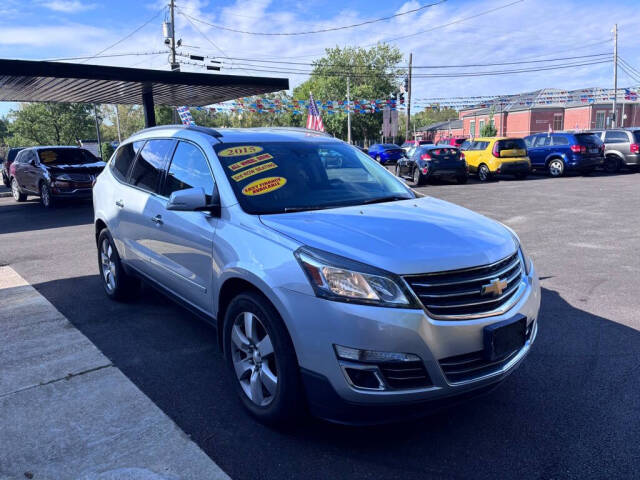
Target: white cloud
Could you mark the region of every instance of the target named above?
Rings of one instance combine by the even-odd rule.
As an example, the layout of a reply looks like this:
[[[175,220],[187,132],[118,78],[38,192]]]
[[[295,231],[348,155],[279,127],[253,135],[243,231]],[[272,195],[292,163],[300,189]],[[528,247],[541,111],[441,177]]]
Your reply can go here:
[[[66,48],[70,45],[74,46],[81,45],[85,48],[89,45],[98,43],[101,45],[105,42],[104,38],[109,36],[107,31],[100,28],[78,24],[68,24],[70,25],[50,26],[38,26],[6,27],[0,28],[0,46],[43,47],[62,47]],[[41,56],[38,51],[35,56]]]
[[[93,3],[85,3],[81,1],[77,0],[48,0],[41,3],[44,7],[57,12],[66,13],[77,13],[93,9],[97,7],[97,4]]]

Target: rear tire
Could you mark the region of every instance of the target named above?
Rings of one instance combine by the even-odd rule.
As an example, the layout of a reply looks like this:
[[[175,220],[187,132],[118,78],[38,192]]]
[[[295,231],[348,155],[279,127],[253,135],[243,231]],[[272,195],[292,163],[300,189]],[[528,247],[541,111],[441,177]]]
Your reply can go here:
[[[418,167],[414,168],[414,169],[412,177],[414,186],[419,187],[417,186],[421,186],[425,184],[425,179]]]
[[[103,287],[107,296],[113,300],[119,301],[123,301],[131,299],[138,295],[141,285],[140,280],[126,273],[124,269],[112,238],[108,230],[105,227],[100,233],[98,237],[98,259],[100,275]]]
[[[483,163],[478,166],[477,174],[480,181],[483,182],[487,182],[491,180],[492,176],[492,175],[487,165]]]
[[[607,173],[616,173],[620,170],[621,166],[620,158],[614,155],[610,155],[605,158],[604,169]]]
[[[27,195],[21,192],[17,181],[14,177],[11,182],[12,195],[13,197],[16,202],[23,202],[27,200]]]
[[[235,296],[226,310],[224,322],[224,346],[229,368],[233,377],[236,390],[242,403],[249,413],[262,422],[273,425],[286,425],[299,418],[305,410],[305,405],[299,369],[294,347],[284,324],[279,314],[267,299],[257,292],[247,291]]]
[[[563,175],[565,169],[564,162],[558,158],[554,158],[549,161],[548,168],[549,175],[553,177],[559,177]]]
[[[3,172],[2,175],[2,179],[3,183],[7,188],[11,188],[11,183],[8,177]]]

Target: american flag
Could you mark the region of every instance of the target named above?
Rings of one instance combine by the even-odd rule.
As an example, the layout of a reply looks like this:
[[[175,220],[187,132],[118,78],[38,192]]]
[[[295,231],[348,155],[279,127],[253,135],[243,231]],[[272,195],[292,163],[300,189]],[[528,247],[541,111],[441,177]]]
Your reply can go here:
[[[308,111],[308,116],[306,126],[307,130],[308,129],[324,132],[325,131],[322,119],[319,112],[316,104],[311,93],[310,92],[310,97]]]

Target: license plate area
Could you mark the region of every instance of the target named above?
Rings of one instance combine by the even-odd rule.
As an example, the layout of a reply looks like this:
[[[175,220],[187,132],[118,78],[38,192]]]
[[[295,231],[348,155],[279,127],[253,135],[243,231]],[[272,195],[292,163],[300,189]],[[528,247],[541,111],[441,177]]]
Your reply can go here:
[[[484,338],[484,354],[486,359],[490,361],[497,361],[506,357],[515,351],[520,349],[524,346],[526,339],[526,329],[527,319],[523,315],[494,324],[485,327],[483,332]]]

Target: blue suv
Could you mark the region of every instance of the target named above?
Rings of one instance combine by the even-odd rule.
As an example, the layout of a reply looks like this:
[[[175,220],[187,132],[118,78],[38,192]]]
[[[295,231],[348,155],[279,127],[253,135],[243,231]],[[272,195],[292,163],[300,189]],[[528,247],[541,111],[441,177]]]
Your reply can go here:
[[[405,157],[405,153],[403,149],[397,145],[393,144],[372,144],[368,150],[368,154],[379,163],[383,165],[390,163],[395,163],[399,160]]]
[[[528,136],[524,139],[527,145],[528,154],[533,169],[548,171],[551,176],[556,177],[562,176],[566,171],[578,171],[584,174],[592,172],[596,167],[604,164],[604,144],[598,136],[590,133],[555,132],[557,133],[541,133]]]

